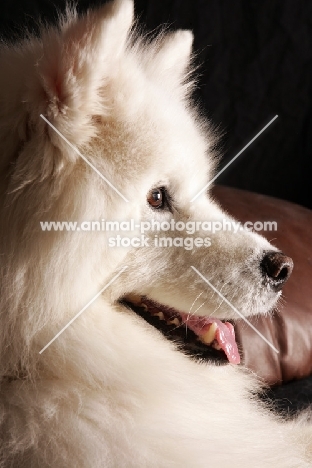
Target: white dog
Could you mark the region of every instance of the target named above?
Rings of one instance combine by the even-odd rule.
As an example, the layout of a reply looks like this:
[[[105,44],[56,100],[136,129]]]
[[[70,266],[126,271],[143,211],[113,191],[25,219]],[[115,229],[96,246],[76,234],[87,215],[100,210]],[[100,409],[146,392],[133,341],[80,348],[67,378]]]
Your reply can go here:
[[[0,303],[1,426],[0,467],[29,468],[123,468],[239,468],[248,467],[301,468],[311,466],[311,435],[308,425],[281,421],[258,403],[254,396],[259,383],[242,368],[234,365],[240,360],[230,320],[237,318],[236,312],[211,288],[210,283],[244,315],[266,313],[276,304],[282,285],[291,272],[291,261],[260,236],[246,231],[217,233],[208,237],[200,222],[229,218],[206,193],[191,201],[212,177],[215,136],[189,100],[192,33],[185,31],[161,35],[153,41],[144,40],[132,29],[133,9],[132,0],[117,0],[79,19],[69,10],[57,28],[44,29],[41,39],[30,37],[17,46],[2,46],[0,89],[1,192]],[[43,231],[40,222],[102,220],[136,220],[134,232],[128,233],[130,241],[142,239],[141,247],[117,247],[117,233],[101,232]],[[193,333],[210,345],[211,359],[208,363],[193,360],[147,321],[166,331],[182,331],[183,337]],[[157,247],[152,227],[141,237],[139,221],[176,223],[166,236],[176,240],[171,248]],[[189,235],[180,225],[192,221],[199,222],[193,249],[189,249]],[[231,362],[219,367],[213,360],[224,357]]]

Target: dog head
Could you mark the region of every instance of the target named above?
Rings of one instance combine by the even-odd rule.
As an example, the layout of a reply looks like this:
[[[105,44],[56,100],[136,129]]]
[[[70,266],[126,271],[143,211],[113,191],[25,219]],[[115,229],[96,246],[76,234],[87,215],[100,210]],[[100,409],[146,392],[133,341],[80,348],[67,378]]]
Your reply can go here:
[[[216,164],[216,135],[210,123],[204,120],[191,102],[190,93],[194,83],[191,62],[192,35],[188,30],[161,34],[152,41],[139,37],[133,25],[133,3],[129,0],[118,0],[80,18],[70,10],[57,27],[43,31],[41,39],[30,39],[13,48],[2,49],[1,58],[5,72],[1,77],[1,136],[3,156],[0,166],[2,181],[1,201],[3,273],[2,310],[9,311],[8,328],[20,322],[29,343],[40,330],[70,318],[126,265],[127,269],[103,293],[108,302],[142,306],[173,326],[186,325],[207,342],[216,344],[216,334],[232,334],[232,325],[219,322],[270,311],[277,301],[283,284],[291,274],[292,262],[262,237],[248,230],[207,232],[207,223],[233,222],[232,218],[222,210],[207,191],[196,197],[214,176]],[[53,231],[43,232],[40,222],[85,220],[135,222],[129,233]],[[119,234],[128,238],[128,242],[116,242]],[[29,274],[33,277],[34,288],[29,287]]]

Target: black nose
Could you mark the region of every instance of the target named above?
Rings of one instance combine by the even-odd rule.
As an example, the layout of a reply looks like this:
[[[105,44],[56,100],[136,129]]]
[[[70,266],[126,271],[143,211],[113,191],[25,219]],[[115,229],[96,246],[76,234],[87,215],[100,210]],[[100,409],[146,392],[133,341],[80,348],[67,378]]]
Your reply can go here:
[[[273,290],[277,292],[280,291],[284,284],[288,279],[293,269],[293,260],[289,257],[285,255],[281,252],[270,251],[266,253],[261,262],[261,266],[262,272],[268,282],[271,286]]]

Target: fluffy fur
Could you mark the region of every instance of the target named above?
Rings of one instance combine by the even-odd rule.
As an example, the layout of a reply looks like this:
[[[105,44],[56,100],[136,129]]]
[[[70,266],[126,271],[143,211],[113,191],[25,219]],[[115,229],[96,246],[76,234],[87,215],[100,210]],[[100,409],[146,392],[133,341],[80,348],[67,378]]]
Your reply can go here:
[[[61,19],[58,27],[43,30],[40,40],[31,36],[20,44],[3,46],[1,52],[0,105],[0,211],[1,227],[0,326],[1,423],[0,466],[19,468],[73,467],[86,468],[206,468],[210,466],[237,468],[250,467],[301,468],[311,466],[311,431],[302,422],[286,423],[271,414],[252,397],[259,384],[244,369],[191,361],[157,331],[119,303],[119,299],[130,293],[145,295],[163,304],[188,312],[198,294],[205,305],[197,312],[225,319],[234,318],[234,312],[218,299],[189,266],[193,265],[246,315],[267,313],[279,297],[262,284],[259,263],[264,251],[275,249],[260,236],[247,232],[218,234],[212,237],[212,246],[207,249],[108,248],[107,233],[42,232],[39,223],[43,220],[152,219],[215,220],[226,216],[209,195],[203,195],[191,204],[190,199],[209,181],[214,167],[215,134],[192,106],[189,99],[192,34],[187,31],[161,35],[153,41],[142,40],[132,29],[133,7],[131,0],[117,0],[79,19],[72,10]],[[154,212],[145,201],[149,189],[166,185],[173,200],[174,213]],[[38,353],[125,264],[127,269],[43,354]],[[42,118],[41,113],[102,172],[130,202],[123,201]]]

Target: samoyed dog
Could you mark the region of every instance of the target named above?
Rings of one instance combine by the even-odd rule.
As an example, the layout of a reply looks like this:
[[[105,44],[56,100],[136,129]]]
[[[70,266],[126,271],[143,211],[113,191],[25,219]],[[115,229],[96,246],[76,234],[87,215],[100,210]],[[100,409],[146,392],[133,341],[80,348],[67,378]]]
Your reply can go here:
[[[190,98],[193,81],[190,63],[192,35],[188,30],[161,34],[154,39],[142,38],[133,24],[133,1],[117,0],[79,18],[70,8],[55,27],[43,28],[41,38],[28,36],[22,43],[1,47],[0,108],[1,163],[0,332],[1,405],[0,414],[0,466],[19,468],[170,468],[311,467],[311,431],[305,423],[281,421],[256,400],[257,380],[241,367],[232,323],[238,316],[236,310],[245,316],[268,313],[276,303],[293,266],[291,260],[257,234],[248,231],[207,233],[206,223],[230,219],[206,191],[197,196],[213,176],[216,139],[212,127],[198,114]],[[188,356],[188,340],[195,342],[195,350],[205,348],[206,360]],[[55,222],[76,223],[76,229],[57,229]],[[105,229],[86,229],[92,222],[105,225]]]

